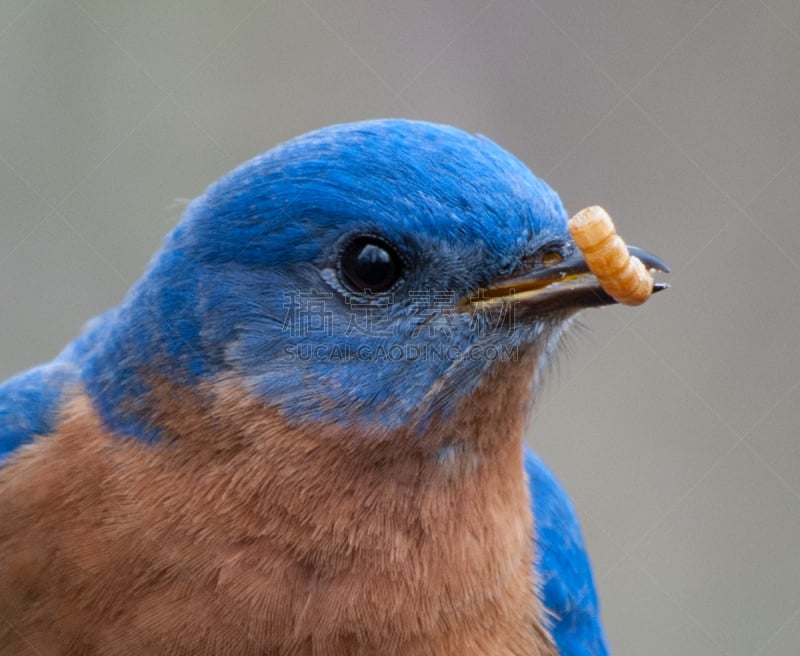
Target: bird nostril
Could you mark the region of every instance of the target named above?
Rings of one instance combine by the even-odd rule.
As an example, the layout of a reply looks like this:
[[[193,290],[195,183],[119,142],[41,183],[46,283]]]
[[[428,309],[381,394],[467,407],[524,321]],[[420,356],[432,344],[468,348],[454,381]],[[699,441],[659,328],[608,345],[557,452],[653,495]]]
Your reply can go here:
[[[550,251],[543,253],[541,261],[543,266],[547,267],[551,267],[560,264],[563,260],[563,256],[557,251]]]

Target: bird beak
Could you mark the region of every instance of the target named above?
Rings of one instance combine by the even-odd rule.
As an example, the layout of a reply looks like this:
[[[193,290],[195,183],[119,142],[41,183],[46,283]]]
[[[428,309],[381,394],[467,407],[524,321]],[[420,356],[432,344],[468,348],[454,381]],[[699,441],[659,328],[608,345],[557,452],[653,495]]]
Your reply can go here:
[[[539,263],[529,271],[499,280],[479,290],[461,304],[464,309],[479,310],[502,304],[513,303],[517,305],[516,318],[528,315],[534,317],[554,311],[576,311],[583,308],[607,305],[618,303],[602,289],[596,277],[591,273],[583,256],[575,244],[567,242],[566,255],[553,251],[539,259]],[[656,256],[640,248],[628,246],[629,253],[639,258],[648,269],[669,272],[667,265]],[[663,283],[655,283],[652,289],[654,293],[670,287]]]

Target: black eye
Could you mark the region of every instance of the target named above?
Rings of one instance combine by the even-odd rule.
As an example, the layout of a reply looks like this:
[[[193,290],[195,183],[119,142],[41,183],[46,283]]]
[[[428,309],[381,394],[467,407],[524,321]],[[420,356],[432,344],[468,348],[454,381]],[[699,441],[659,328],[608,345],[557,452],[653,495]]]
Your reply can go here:
[[[402,274],[402,261],[393,248],[386,242],[378,237],[370,236],[361,236],[350,241],[341,252],[339,265],[342,281],[355,292],[362,293],[366,292],[377,293],[383,292],[391,288],[400,278]]]

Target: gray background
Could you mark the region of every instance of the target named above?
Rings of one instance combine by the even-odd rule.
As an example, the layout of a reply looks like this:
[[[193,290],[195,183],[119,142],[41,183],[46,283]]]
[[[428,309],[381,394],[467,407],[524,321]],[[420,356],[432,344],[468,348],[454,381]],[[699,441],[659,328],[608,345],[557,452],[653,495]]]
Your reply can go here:
[[[574,494],[593,556],[610,640],[617,656],[644,654],[798,654],[800,643],[800,375],[797,339],[800,224],[795,199],[800,167],[800,4],[795,0],[584,1],[336,2],[136,2],[2,0],[0,7],[0,371],[3,377],[53,355],[90,316],[119,301],[181,212],[181,203],[234,165],[286,138],[329,123],[391,115],[445,122],[486,134],[517,154],[559,191],[570,212],[598,202],[610,210],[627,241],[654,249],[672,265],[671,289],[643,307],[592,311],[553,371],[532,423],[530,439]]]

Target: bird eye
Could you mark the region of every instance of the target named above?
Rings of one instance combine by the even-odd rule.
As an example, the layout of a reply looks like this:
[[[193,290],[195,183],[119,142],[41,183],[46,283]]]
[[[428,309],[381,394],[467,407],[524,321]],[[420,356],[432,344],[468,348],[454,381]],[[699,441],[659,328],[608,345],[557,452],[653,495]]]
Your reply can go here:
[[[388,290],[399,280],[402,274],[402,261],[394,249],[386,241],[374,236],[361,236],[352,240],[345,246],[340,255],[339,268],[342,281],[353,291],[359,293],[380,293]]]

